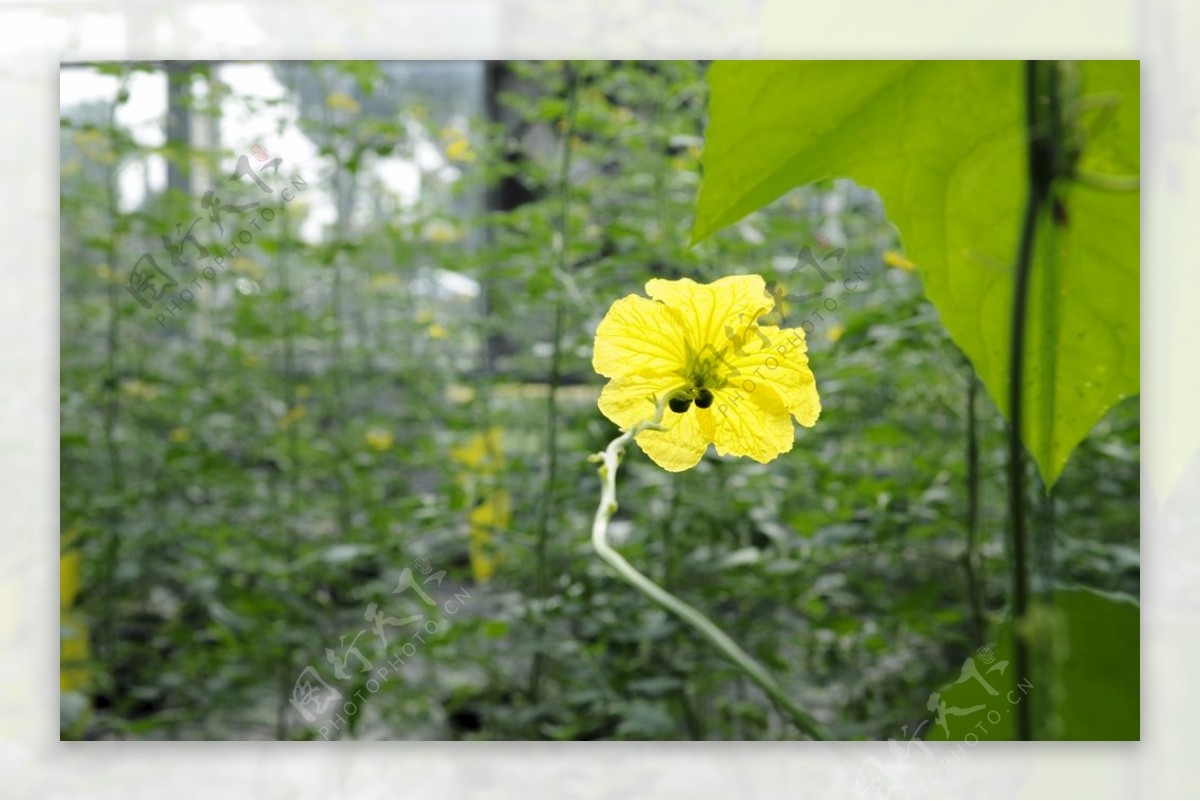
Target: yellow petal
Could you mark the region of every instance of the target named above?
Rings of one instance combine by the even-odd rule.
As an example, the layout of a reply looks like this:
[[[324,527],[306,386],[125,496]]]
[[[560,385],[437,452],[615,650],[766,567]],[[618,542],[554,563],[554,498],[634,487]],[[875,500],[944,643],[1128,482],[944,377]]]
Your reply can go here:
[[[809,367],[805,332],[802,328],[783,329],[773,326],[756,326],[748,329],[743,336],[733,342],[733,346],[725,357],[727,363],[734,371],[727,377],[728,389],[752,399],[760,386],[772,390],[787,411],[794,415],[803,426],[810,427],[816,423],[821,407],[814,376]],[[774,406],[773,402],[767,401],[768,406]]]
[[[666,408],[662,424],[665,430],[646,430],[634,439],[650,458],[661,467],[672,472],[679,472],[695,466],[700,460],[714,436],[714,421],[712,409],[698,409],[693,406],[680,415]]]
[[[598,407],[605,416],[624,431],[638,423],[650,420],[654,417],[657,399],[680,388],[683,384],[678,377],[670,376],[654,377],[634,377],[627,379],[614,379],[604,387],[598,400]]]
[[[362,109],[357,100],[347,94],[336,92],[329,95],[326,99],[326,105],[330,108],[344,110],[351,114],[356,114]]]
[[[650,297],[678,310],[688,325],[688,341],[694,352],[700,353],[708,343],[719,349],[729,342],[729,338],[774,308],[774,298],[767,292],[763,278],[758,275],[730,275],[709,284],[699,284],[688,278],[677,280],[652,279],[646,283],[646,290]]]
[[[916,265],[897,251],[890,250],[883,253],[883,260],[886,265],[907,271],[911,271],[915,269]]]
[[[80,584],[80,550],[71,550],[60,556],[60,608],[64,610],[71,607],[78,592]]]
[[[663,304],[635,295],[629,295],[615,302],[597,328],[593,357],[593,368],[600,374],[611,378],[641,375],[678,375],[688,360],[684,333],[686,329],[678,314]]]
[[[710,410],[714,423],[714,442],[719,455],[747,456],[761,463],[765,463],[792,449],[794,442],[794,432],[791,415],[771,386],[759,383],[751,393],[732,385],[714,393],[714,402]]]

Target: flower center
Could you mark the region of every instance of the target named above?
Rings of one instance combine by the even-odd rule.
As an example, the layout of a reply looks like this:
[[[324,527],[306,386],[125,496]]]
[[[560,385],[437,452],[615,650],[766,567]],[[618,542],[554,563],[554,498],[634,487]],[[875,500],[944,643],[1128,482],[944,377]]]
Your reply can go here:
[[[697,409],[708,409],[714,401],[713,389],[719,389],[728,383],[719,366],[723,365],[730,367],[724,358],[724,350],[719,351],[710,345],[705,348],[712,353],[708,355],[691,354],[688,367],[678,372],[685,382],[685,386],[675,391],[667,403],[672,412],[680,414],[685,413],[694,401]]]

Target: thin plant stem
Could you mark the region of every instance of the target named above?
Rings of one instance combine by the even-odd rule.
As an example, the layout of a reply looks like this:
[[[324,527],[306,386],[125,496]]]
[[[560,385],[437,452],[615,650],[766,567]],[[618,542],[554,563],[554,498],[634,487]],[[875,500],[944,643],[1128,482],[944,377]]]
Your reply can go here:
[[[1024,464],[1022,440],[1025,339],[1029,284],[1038,219],[1049,196],[1054,174],[1054,127],[1044,123],[1040,107],[1042,65],[1048,65],[1048,97],[1053,105],[1056,101],[1055,63],[1028,61],[1024,66],[1026,113],[1029,140],[1028,191],[1018,249],[1012,312],[1009,388],[1008,473],[1012,566],[1011,580],[1014,666],[1017,682],[1029,678],[1030,657],[1023,625],[1028,606],[1029,586],[1024,500]],[[1030,740],[1033,734],[1032,699],[1028,699],[1016,709],[1016,725],[1018,740]],[[1055,114],[1053,108],[1049,115],[1052,123]]]
[[[608,543],[608,526],[617,509],[616,476],[626,446],[642,431],[659,428],[667,399],[666,395],[658,401],[654,418],[633,426],[612,441],[603,452],[591,458],[602,463],[599,470],[602,481],[601,497],[592,527],[592,544],[598,555],[628,583],[652,601],[673,614],[702,636],[740,670],[742,674],[759,686],[802,732],[817,740],[829,739],[828,733],[818,721],[795,704],[762,666],[741,648],[717,626],[698,610],[665,590],[636,569]]]
[[[558,463],[558,447],[557,443],[558,415],[557,393],[561,380],[561,366],[565,320],[565,303],[561,287],[556,296],[551,358],[546,407],[546,463],[542,495],[538,510],[535,546],[535,585],[538,598],[544,602],[549,592],[548,559],[549,521],[553,503]],[[567,61],[564,65],[567,97],[567,108],[563,120],[562,145],[557,190],[559,205],[557,232],[557,275],[561,278],[567,276],[569,239],[570,185],[569,178],[576,105],[576,73]],[[534,704],[538,701],[545,657],[541,648],[535,652],[530,679],[530,696]]]
[[[293,298],[290,274],[291,245],[288,210],[284,205],[280,212],[280,234],[275,257],[275,266],[280,277],[282,297],[282,387],[285,403],[289,407],[295,400],[296,370]],[[287,445],[286,479],[287,492],[286,509],[283,513],[285,520],[282,527],[284,539],[282,555],[286,564],[293,566],[298,556],[297,533],[291,523],[298,487],[300,454],[298,428],[293,425],[286,431]],[[283,740],[287,733],[287,713],[290,701],[294,654],[291,642],[285,636],[279,666],[280,695],[277,703],[276,726],[276,739]],[[298,623],[294,605],[289,603],[284,614],[288,632],[293,631]],[[283,579],[285,593],[295,594],[298,577],[290,570]]]
[[[967,471],[966,547],[964,557],[964,567],[976,645],[982,645],[986,635],[986,630],[980,573],[977,552],[979,505],[979,458],[977,409],[978,381],[968,361],[967,368],[968,376],[966,438],[967,451],[966,455]]]
[[[110,280],[107,287],[108,315],[106,336],[105,401],[103,408],[103,428],[111,491],[116,498],[124,498],[124,470],[117,434],[121,411],[120,382],[120,335],[121,313],[119,285]],[[116,662],[116,630],[119,589],[117,575],[122,541],[120,522],[124,503],[106,510],[107,526],[103,549],[103,582],[98,593],[103,599],[98,652],[111,671]],[[113,230],[105,245],[107,263],[114,272],[120,259],[118,194],[116,172],[119,156],[116,116],[117,106],[116,102],[108,109],[107,130],[113,160],[106,168],[104,177],[107,221]],[[125,90],[127,79],[122,79],[121,90]]]

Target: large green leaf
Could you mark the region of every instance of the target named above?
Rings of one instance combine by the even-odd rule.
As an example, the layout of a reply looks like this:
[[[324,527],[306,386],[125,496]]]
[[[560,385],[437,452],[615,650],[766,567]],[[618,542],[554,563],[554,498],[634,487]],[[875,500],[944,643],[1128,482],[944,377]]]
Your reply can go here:
[[[934,716],[921,733],[926,740],[964,740],[969,732],[983,740],[1014,740],[1017,704],[1052,704],[1053,715],[1038,712],[1036,717],[1053,722],[1052,737],[1064,740],[1138,740],[1140,735],[1140,665],[1139,606],[1133,599],[1079,588],[1055,592],[1053,609],[1038,612],[1040,636],[1052,640],[1039,646],[1040,653],[1050,648],[1059,656],[1051,676],[1035,672],[1031,677],[1017,677],[1012,661],[1010,628],[1001,627],[994,648],[972,655],[930,702]],[[943,712],[938,720],[939,704]]]
[[[1006,414],[1013,265],[1027,186],[1023,82],[1020,62],[718,62],[711,70],[710,120],[703,159],[704,172],[693,235],[693,244],[768,203],[793,187],[828,177],[847,177],[878,192],[903,239],[907,256],[919,265],[928,295],[953,339],[966,352],[999,408]],[[1025,377],[1026,412],[1023,439],[1050,487],[1074,448],[1115,402],[1139,391],[1139,194],[1076,184],[1067,189],[1064,224],[1043,226],[1034,268]],[[1087,102],[1082,105],[1084,126],[1090,133],[1081,167],[1096,174],[1137,176],[1139,167],[1139,71],[1137,62],[1085,62],[1080,65]]]

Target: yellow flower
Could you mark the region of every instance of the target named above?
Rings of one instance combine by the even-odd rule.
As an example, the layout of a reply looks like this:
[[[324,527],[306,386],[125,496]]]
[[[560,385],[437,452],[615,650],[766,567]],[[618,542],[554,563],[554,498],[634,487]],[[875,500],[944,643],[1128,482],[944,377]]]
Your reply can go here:
[[[367,432],[365,439],[367,444],[372,448],[378,451],[385,451],[391,448],[394,440],[393,436],[391,432],[380,429],[373,428]]]
[[[422,234],[427,240],[436,244],[443,244],[456,242],[462,237],[458,230],[452,223],[442,220],[431,220],[423,227]]]
[[[472,572],[476,580],[482,584],[491,578],[502,555],[495,553],[492,543],[492,534],[494,530],[503,529],[507,526],[510,518],[510,500],[508,492],[501,489],[493,492],[468,515],[470,536],[468,547]]]
[[[265,277],[265,272],[264,268],[252,259],[240,256],[234,258],[231,264],[231,268],[236,272],[240,274],[245,275],[255,280],[261,280]]]
[[[125,382],[122,386],[122,390],[127,394],[133,397],[149,401],[154,400],[159,394],[156,387],[147,384],[137,379],[133,379]]]
[[[329,95],[326,99],[326,106],[332,109],[340,109],[345,111],[350,114],[357,114],[361,109],[360,104],[352,97],[344,93],[336,92]]]
[[[170,430],[168,437],[170,442],[178,444],[187,443],[190,439],[190,430],[186,427],[180,427]]]
[[[462,132],[451,128],[443,129],[442,136],[447,142],[445,150],[446,157],[451,161],[466,162],[471,162],[475,160],[475,153],[471,151],[469,141]]]
[[[833,343],[839,342],[845,332],[845,326],[841,324],[835,324],[828,330],[826,335],[828,340]]]
[[[297,405],[287,412],[287,413],[280,421],[280,425],[281,429],[286,430],[290,428],[296,423],[304,419],[307,415],[307,408],[303,405]]]
[[[399,284],[399,277],[392,273],[381,273],[371,277],[369,284],[371,288],[380,288],[394,286]]]
[[[450,455],[452,460],[482,474],[496,473],[503,468],[502,430],[498,427],[492,427],[484,434],[475,434],[462,446],[450,449]]]
[[[303,399],[307,399],[311,394],[311,389],[308,385],[300,384],[295,389],[295,393],[298,398]]]
[[[900,252],[889,250],[884,252],[882,258],[884,263],[888,266],[901,269],[905,271],[911,271],[915,269],[916,265],[904,257]]]
[[[451,384],[446,386],[445,391],[445,397],[447,401],[457,404],[463,404],[471,402],[475,396],[475,389],[469,385]]]
[[[720,455],[747,456],[763,464],[790,450],[795,442],[791,417],[811,428],[819,417],[820,405],[814,376],[809,368],[804,330],[757,325],[758,318],[772,309],[775,303],[760,275],[733,275],[705,285],[685,278],[673,281],[652,278],[645,286],[651,299],[632,294],[615,302],[597,328],[592,367],[610,380],[597,402],[603,414],[623,429],[653,418],[658,400],[668,398],[660,430],[644,430],[635,440],[653,461],[668,471],[679,472],[697,464],[711,442]]]
[[[439,324],[435,323],[430,325],[427,329],[429,336],[434,339],[444,339],[447,335],[447,330]]]
[[[89,651],[87,627],[81,615],[71,609],[74,603],[80,584],[80,551],[73,549],[60,555],[60,690],[76,690],[85,688],[89,682],[89,674],[86,667]],[[64,543],[68,541],[68,535],[64,533]]]

